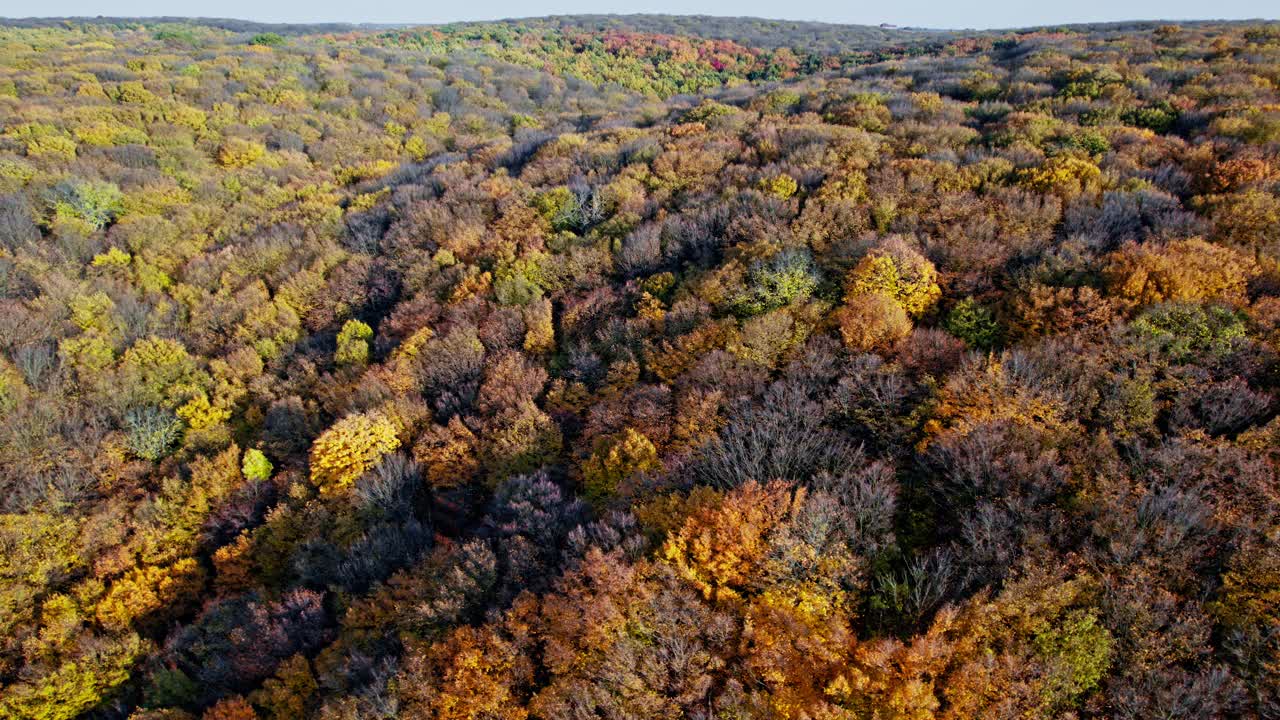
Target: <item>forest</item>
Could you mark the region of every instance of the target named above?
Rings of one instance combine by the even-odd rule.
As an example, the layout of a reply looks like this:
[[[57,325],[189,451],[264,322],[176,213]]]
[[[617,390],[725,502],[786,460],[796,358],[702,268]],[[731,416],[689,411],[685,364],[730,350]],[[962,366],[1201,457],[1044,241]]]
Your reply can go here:
[[[1152,22],[965,32],[675,16],[577,16],[435,26],[281,26],[183,18],[0,20],[0,718],[7,720],[648,720],[1276,720],[1280,706],[1280,22]]]

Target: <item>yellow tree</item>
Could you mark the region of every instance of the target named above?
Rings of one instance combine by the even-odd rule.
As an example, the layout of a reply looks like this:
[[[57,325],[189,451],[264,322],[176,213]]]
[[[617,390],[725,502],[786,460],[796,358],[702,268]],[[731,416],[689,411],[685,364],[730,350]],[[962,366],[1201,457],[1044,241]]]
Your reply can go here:
[[[917,318],[928,312],[936,303],[941,296],[941,290],[937,283],[937,273],[932,263],[900,238],[892,238],[884,246],[872,250],[846,275],[844,287],[846,301],[863,294],[882,293],[897,302],[910,317]]]
[[[382,456],[398,448],[400,444],[395,427],[387,418],[378,413],[351,414],[336,423],[321,435],[314,443],[311,452],[311,480],[324,493],[332,493],[348,487],[367,470],[375,466]]]
[[[616,491],[620,482],[637,474],[654,470],[660,467],[656,448],[646,435],[628,427],[616,436],[598,438],[592,454],[584,464],[583,469],[584,485],[588,499],[603,500],[612,496]]]

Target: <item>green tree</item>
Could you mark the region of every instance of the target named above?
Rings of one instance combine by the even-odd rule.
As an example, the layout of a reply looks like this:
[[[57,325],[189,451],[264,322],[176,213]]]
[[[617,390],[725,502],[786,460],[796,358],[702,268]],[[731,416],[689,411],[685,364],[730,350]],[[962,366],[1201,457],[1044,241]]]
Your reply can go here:
[[[247,480],[264,481],[270,478],[274,466],[262,451],[251,447],[244,452],[242,467],[242,473]]]
[[[370,326],[359,320],[351,319],[344,324],[337,337],[337,349],[335,355],[335,361],[338,365],[351,366],[363,366],[368,363],[370,350],[368,341],[373,338],[374,333]]]
[[[948,331],[965,342],[969,347],[981,350],[989,350],[1000,341],[1001,328],[992,311],[976,302],[973,298],[969,297],[957,303],[947,315],[945,326]]]
[[[126,440],[129,450],[137,457],[154,462],[164,457],[182,434],[182,422],[170,411],[154,406],[146,406],[131,411],[125,416]]]

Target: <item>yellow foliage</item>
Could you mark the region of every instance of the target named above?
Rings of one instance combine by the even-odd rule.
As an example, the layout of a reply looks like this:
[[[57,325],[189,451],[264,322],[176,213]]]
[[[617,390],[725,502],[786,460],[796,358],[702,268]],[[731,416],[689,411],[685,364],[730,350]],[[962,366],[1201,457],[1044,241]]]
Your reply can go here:
[[[347,185],[383,176],[395,169],[396,164],[388,160],[371,160],[352,165],[339,168],[335,174],[340,184]]]
[[[242,531],[235,541],[216,550],[212,558],[215,569],[215,585],[221,590],[241,590],[249,587],[252,581],[253,558],[252,557],[254,545],[250,536],[247,532]]]
[[[523,346],[526,351],[537,354],[547,353],[555,350],[555,340],[551,301],[545,298],[529,304],[523,311],[526,330]]]
[[[390,421],[379,413],[349,415],[336,423],[321,435],[314,443],[311,452],[311,481],[324,493],[333,493],[348,487],[367,470],[375,466],[382,456],[401,446],[395,427]]]
[[[447,425],[430,427],[419,439],[413,449],[414,458],[424,466],[428,482],[434,487],[449,487],[467,483],[480,469],[477,453],[478,440],[456,415],[451,417]]]
[[[389,196],[390,192],[390,188],[385,187],[377,191],[366,193],[360,193],[353,198],[348,206],[348,212],[358,212],[365,211],[370,209]]]
[[[928,312],[936,303],[941,296],[941,290],[937,283],[937,273],[932,263],[902,241],[894,239],[881,248],[873,249],[845,277],[845,295],[846,301],[863,294],[881,293],[898,303],[909,316],[917,318]]]
[[[24,378],[14,365],[7,358],[0,358],[0,411],[9,411],[28,391]]]
[[[77,145],[74,140],[60,135],[48,135],[29,139],[26,146],[28,157],[58,157],[70,160],[76,156]]]
[[[127,268],[132,260],[132,256],[128,253],[118,248],[113,246],[107,252],[96,255],[93,259],[91,263],[93,267],[108,267]]]
[[[74,135],[82,144],[102,147],[116,145],[133,144],[145,144],[148,138],[145,132],[119,123],[103,121],[77,127],[74,131]]]
[[[247,167],[258,161],[265,155],[266,149],[262,144],[257,142],[233,137],[226,140],[218,147],[216,159],[223,168],[236,169]]]
[[[126,383],[127,390],[137,393],[141,401],[175,407],[202,393],[211,380],[179,341],[151,336],[138,341],[125,352],[121,360],[121,374]]]
[[[836,315],[842,338],[848,348],[862,352],[886,348],[910,334],[912,323],[902,305],[883,292],[870,292],[851,297]]]
[[[425,140],[419,136],[415,135],[404,141],[404,150],[416,161],[422,161],[427,155],[429,150]]]
[[[699,507],[685,522],[679,531],[669,536],[661,551],[661,558],[675,567],[680,575],[690,582],[708,599],[729,600],[737,597],[755,577],[768,549],[767,534],[790,514],[794,506],[803,500],[804,490],[793,492],[790,486],[774,481],[764,487],[751,480],[717,505]]]
[[[8,636],[14,626],[30,621],[36,599],[57,579],[69,576],[75,571],[84,567],[87,559],[81,556],[77,543],[80,527],[74,519],[44,513],[0,514],[0,634]]]
[[[204,430],[215,426],[229,419],[232,414],[230,410],[212,405],[204,391],[192,397],[188,402],[181,406],[175,411],[178,417],[185,421],[189,429],[195,431]]]
[[[101,702],[106,695],[129,678],[131,666],[147,651],[146,644],[135,634],[131,633],[114,641],[94,643],[81,655],[62,664],[46,675],[7,686],[0,695],[0,717],[28,720],[72,720]]]
[[[89,295],[78,295],[72,298],[68,305],[71,312],[71,321],[82,330],[87,331],[93,330],[104,333],[111,333],[115,328],[115,324],[112,314],[115,308],[115,303],[104,293],[99,291]]]
[[[955,373],[939,391],[935,419],[926,424],[926,431],[932,435],[948,428],[963,433],[982,423],[1000,420],[1007,420],[1052,430],[1065,429],[1067,412],[1062,398],[1048,391],[1025,385],[1006,371],[1002,358],[985,358],[972,362]]]
[[[274,720],[290,720],[307,716],[308,701],[319,688],[309,662],[305,656],[299,654],[291,657],[283,662],[277,670],[274,677],[267,679],[259,690],[255,691],[251,697],[254,704],[265,709],[268,717]]]
[[[141,82],[133,81],[119,83],[116,93],[116,97],[120,102],[128,104],[137,104],[148,105],[158,103],[159,99],[155,94],[145,88]]]
[[[511,644],[491,633],[463,626],[432,650],[431,655],[443,658],[442,667],[437,671],[427,699],[426,716],[438,720],[525,720],[529,714],[512,691],[510,678],[518,666],[527,664],[528,660]]]
[[[165,119],[172,124],[186,127],[198,133],[204,131],[206,127],[207,115],[204,111],[189,105],[173,103],[166,106],[163,114]]]
[[[79,336],[62,339],[59,344],[59,355],[84,378],[94,377],[113,364],[115,355],[112,343],[99,332],[91,331]]]
[[[760,183],[761,189],[770,194],[781,199],[787,199],[794,195],[798,189],[798,183],[789,175],[781,174],[772,178],[766,179],[762,179]]]
[[[1193,301],[1216,300],[1238,305],[1247,302],[1247,283],[1259,273],[1258,265],[1253,259],[1229,248],[1211,244],[1199,239],[1174,241],[1163,246],[1131,245],[1113,253],[1108,258],[1104,274],[1110,294],[1132,303],[1143,306],[1169,301]]]
[[[162,608],[169,608],[180,602],[194,597],[200,590],[203,580],[203,570],[194,558],[184,558],[167,567],[149,566],[136,568],[112,584],[106,596],[97,606],[95,614],[99,622],[109,629],[120,631],[127,628],[136,619]]]
[[[495,425],[483,438],[488,441],[480,456],[490,471],[489,480],[495,482],[514,474],[529,472],[555,460],[563,447],[563,438],[559,427],[553,419],[529,400],[522,400],[519,404],[502,412],[495,420]]]
[[[424,327],[416,330],[397,347],[393,352],[392,357],[395,359],[412,359],[417,357],[428,341],[432,339],[435,335],[434,331],[428,327]]]
[[[1101,177],[1101,170],[1092,161],[1069,156],[1054,156],[1038,167],[1030,168],[1021,171],[1019,176],[1022,183],[1039,192],[1079,193],[1097,185]]]
[[[584,486],[588,497],[594,499],[607,499],[615,493],[620,482],[640,473],[653,471],[661,467],[656,448],[647,436],[631,428],[626,428],[618,436],[597,439],[593,453],[583,465]]]

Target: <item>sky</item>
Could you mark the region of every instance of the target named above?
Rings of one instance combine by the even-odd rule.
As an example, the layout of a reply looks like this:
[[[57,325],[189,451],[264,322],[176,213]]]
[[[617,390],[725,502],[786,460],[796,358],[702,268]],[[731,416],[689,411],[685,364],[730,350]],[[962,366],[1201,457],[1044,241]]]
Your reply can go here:
[[[203,16],[272,22],[431,23],[577,13],[658,13],[744,16],[864,24],[889,23],[906,26],[942,28],[1000,28],[1050,24],[1142,19],[1219,19],[1280,18],[1280,2],[1273,0],[1058,0],[1054,1],[998,0],[976,3],[936,0],[892,0],[886,3],[831,0],[452,0],[54,0],[30,3],[19,0],[0,0],[0,16]]]

